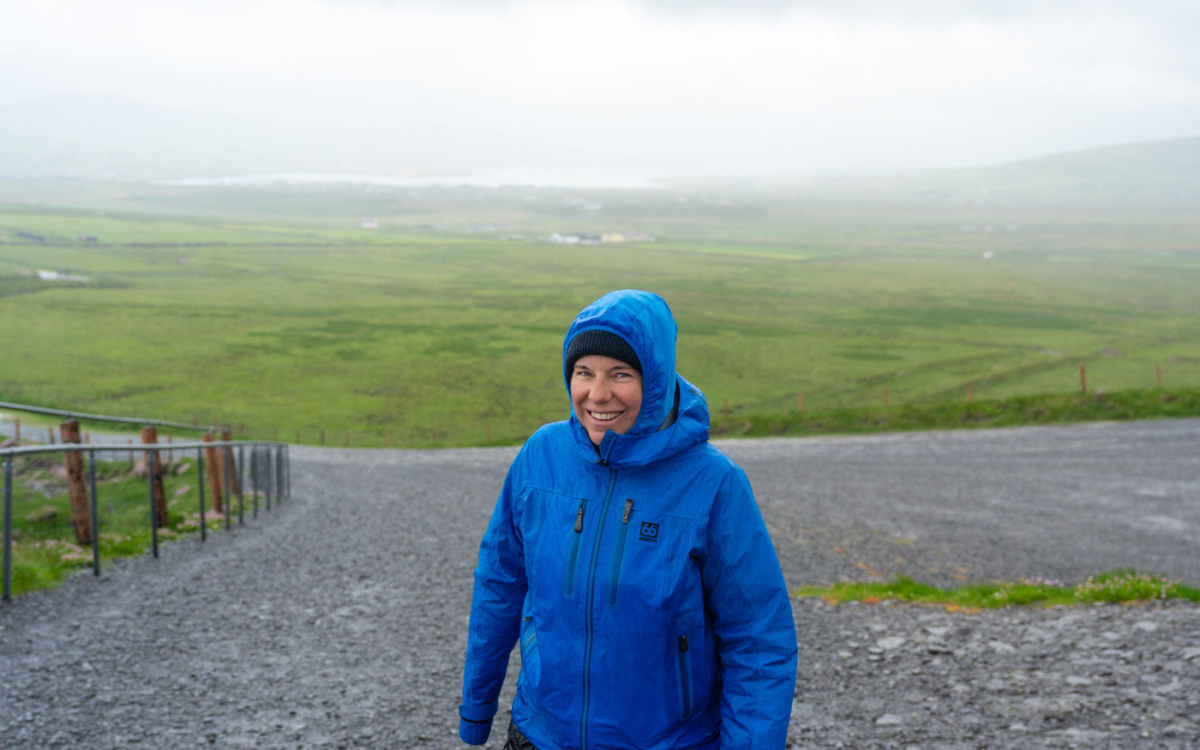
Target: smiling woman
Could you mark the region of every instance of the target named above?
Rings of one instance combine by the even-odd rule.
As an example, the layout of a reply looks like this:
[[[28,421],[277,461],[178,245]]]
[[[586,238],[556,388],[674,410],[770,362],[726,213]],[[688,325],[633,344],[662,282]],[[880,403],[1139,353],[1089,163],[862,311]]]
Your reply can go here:
[[[775,552],[742,469],[708,443],[708,412],[702,393],[675,372],[676,325],[664,299],[649,292],[626,290],[607,294],[582,311],[569,328],[563,346],[563,371],[572,406],[570,419],[543,427],[527,442],[510,469],[481,546],[475,580],[460,718],[460,737],[469,744],[484,744],[490,734],[511,649],[520,642],[521,665],[505,750],[580,748],[675,750],[783,749],[794,692],[797,647],[790,603]]]

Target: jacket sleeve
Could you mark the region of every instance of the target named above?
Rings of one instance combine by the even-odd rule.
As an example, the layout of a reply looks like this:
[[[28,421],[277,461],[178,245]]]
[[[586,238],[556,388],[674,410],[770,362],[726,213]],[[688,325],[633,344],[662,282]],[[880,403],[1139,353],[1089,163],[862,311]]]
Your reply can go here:
[[[735,466],[720,488],[708,521],[708,555],[702,566],[703,583],[714,632],[722,682],[721,707],[722,717],[721,750],[782,750],[785,746],[795,687],[798,649],[791,604],[775,551],[743,470]]]
[[[523,555],[523,541],[514,519],[517,497],[516,464],[507,477],[480,547],[478,565],[474,574],[474,586],[464,673],[462,703],[459,708],[461,739],[468,744],[481,745],[487,741],[498,706],[498,697],[504,681],[510,654],[519,637],[521,610],[527,587]]]

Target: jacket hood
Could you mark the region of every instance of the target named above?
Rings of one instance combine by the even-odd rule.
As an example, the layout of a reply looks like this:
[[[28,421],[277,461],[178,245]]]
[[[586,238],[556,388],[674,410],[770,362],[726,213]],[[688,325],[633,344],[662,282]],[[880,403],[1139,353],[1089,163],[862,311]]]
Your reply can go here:
[[[641,364],[643,389],[641,407],[634,425],[623,436],[608,430],[599,447],[599,460],[611,466],[638,466],[660,460],[708,439],[709,413],[702,393],[675,372],[675,360],[677,327],[666,301],[656,294],[637,290],[620,290],[606,294],[581,311],[569,328],[563,343],[563,363],[564,379],[570,405],[570,375],[565,371],[567,348],[577,334],[591,330],[604,330],[621,337],[632,347]],[[571,404],[570,423],[573,437],[587,460],[597,461],[597,449],[576,417]]]

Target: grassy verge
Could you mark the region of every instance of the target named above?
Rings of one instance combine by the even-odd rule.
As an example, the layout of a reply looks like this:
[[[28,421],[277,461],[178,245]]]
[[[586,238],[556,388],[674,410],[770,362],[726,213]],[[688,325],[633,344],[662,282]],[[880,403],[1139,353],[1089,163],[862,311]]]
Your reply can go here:
[[[819,597],[830,603],[853,601],[875,603],[885,600],[897,600],[945,606],[954,610],[972,611],[1015,605],[1055,606],[1099,602],[1124,602],[1171,599],[1184,599],[1200,604],[1200,590],[1169,578],[1132,571],[1117,571],[1091,577],[1085,582],[1073,587],[1058,581],[1037,578],[975,584],[953,588],[938,588],[901,576],[887,582],[844,582],[825,587],[809,586],[801,587],[795,595],[806,597]]]
[[[53,588],[74,572],[90,567],[92,560],[91,546],[78,544],[72,523],[68,491],[60,457],[17,457],[14,463],[13,521],[13,596],[40,589]],[[115,559],[140,555],[151,549],[147,479],[136,474],[129,461],[97,461],[98,518],[101,566],[109,566]],[[160,545],[199,532],[199,505],[194,461],[177,455],[164,479],[170,524],[158,530]],[[224,521],[208,507],[205,521],[210,530],[222,529]]]
[[[718,413],[713,416],[713,435],[769,436],[776,435],[846,434],[985,427],[1000,427],[1078,422],[1186,417],[1200,416],[1200,389],[1138,389],[1070,395],[1059,394],[1024,396],[971,402],[908,404],[890,408],[878,407],[790,413],[782,415],[751,415],[742,419],[724,418]]]

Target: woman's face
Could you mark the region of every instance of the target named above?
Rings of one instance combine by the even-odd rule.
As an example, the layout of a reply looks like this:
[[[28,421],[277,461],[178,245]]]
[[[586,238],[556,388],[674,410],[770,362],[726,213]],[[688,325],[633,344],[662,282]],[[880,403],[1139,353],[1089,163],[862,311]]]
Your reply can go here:
[[[601,355],[587,355],[576,361],[571,377],[570,386],[571,398],[576,417],[586,430],[592,442],[599,446],[606,431],[611,430],[618,434],[624,434],[633,426],[639,413],[642,397],[642,375],[635,369],[621,360]]]

